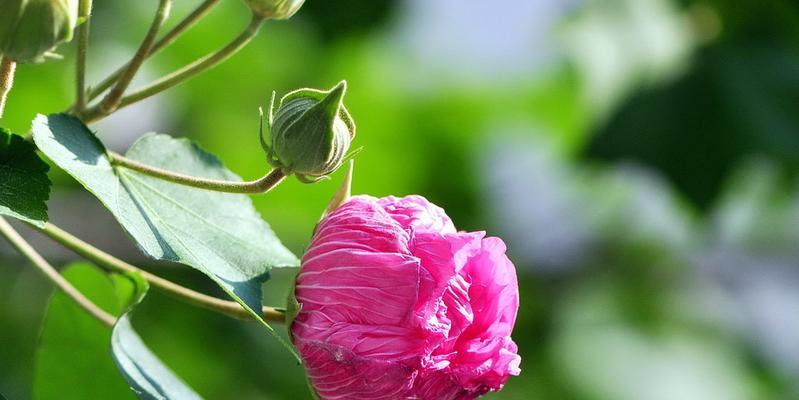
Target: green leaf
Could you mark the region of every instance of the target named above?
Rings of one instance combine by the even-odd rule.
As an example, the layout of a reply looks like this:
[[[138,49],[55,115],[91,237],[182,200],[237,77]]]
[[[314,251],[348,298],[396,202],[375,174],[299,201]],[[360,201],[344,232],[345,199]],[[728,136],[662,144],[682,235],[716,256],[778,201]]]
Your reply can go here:
[[[141,339],[133,329],[127,314],[119,319],[113,328],[112,341],[112,351],[119,370],[139,398],[145,400],[192,400],[201,398],[159,360],[146,346]]]
[[[149,400],[193,400],[201,398],[167,367],[157,357],[143,342],[131,325],[130,316],[133,307],[141,301],[149,288],[149,284],[137,273],[111,276],[117,284],[118,299],[123,301],[127,310],[125,314],[120,317],[113,328],[111,339],[111,349],[118,368],[124,378],[140,399]]]
[[[56,289],[49,302],[36,355],[33,390],[33,400],[135,399],[128,386],[120,376],[109,350],[111,330],[88,314],[71,299]],[[76,263],[64,270],[63,274],[67,280],[102,309],[114,315],[120,315],[126,306],[118,300],[114,283],[103,272],[88,264]]]
[[[124,272],[122,273],[113,273],[111,277],[115,285],[117,297],[120,304],[127,313],[136,305],[142,301],[149,289],[149,284],[139,272]]]
[[[46,201],[48,201],[51,183],[47,175],[49,167],[36,153],[34,146],[23,138],[0,128],[0,214],[20,219],[41,227],[45,224],[48,218]]]
[[[63,274],[66,279],[97,305],[115,316],[122,315],[112,330],[92,317],[61,291],[56,291],[50,300],[37,353],[33,395],[34,400],[135,399],[137,394],[140,399],[176,400],[201,399],[198,395],[189,388],[152,353],[132,329],[128,315],[122,313],[140,302],[147,290],[148,284],[138,274],[110,275],[87,263],[74,263],[64,270]],[[112,354],[108,354],[110,342]]]
[[[77,118],[61,114],[48,116],[39,115],[33,122],[34,138],[41,151],[98,197],[145,252],[154,258],[182,263],[193,267],[206,274],[233,298],[240,303],[271,332],[279,338],[269,325],[261,319],[261,287],[271,268],[297,266],[298,259],[283,246],[268,225],[260,216],[246,195],[223,193],[189,187],[161,180],[124,168],[112,166],[102,143]],[[240,181],[239,177],[223,167],[219,160],[187,140],[156,134],[149,134],[137,141],[127,153],[127,157],[158,167],[198,177]]]

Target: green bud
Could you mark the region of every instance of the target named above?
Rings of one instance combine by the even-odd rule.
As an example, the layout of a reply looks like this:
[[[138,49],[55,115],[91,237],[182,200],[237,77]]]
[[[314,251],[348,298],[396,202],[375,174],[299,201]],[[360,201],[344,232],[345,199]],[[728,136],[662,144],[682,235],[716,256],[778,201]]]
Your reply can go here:
[[[45,54],[54,49],[58,44],[71,40],[77,22],[78,6],[78,0],[0,0],[0,53],[14,61],[22,63],[42,61]]]
[[[303,4],[305,0],[243,0],[253,13],[254,13],[265,18],[281,20],[287,19],[294,15],[300,8]]]
[[[271,138],[271,145],[267,145],[262,135],[262,144],[268,155],[268,160],[274,167],[283,169],[287,174],[295,174],[303,182],[314,182],[328,175],[337,169],[348,157],[347,152],[355,135],[355,126],[342,100],[346,90],[346,82],[342,81],[332,89],[328,91],[309,89],[302,89],[289,93],[281,99],[276,111],[274,111],[274,98],[270,107],[268,128]]]

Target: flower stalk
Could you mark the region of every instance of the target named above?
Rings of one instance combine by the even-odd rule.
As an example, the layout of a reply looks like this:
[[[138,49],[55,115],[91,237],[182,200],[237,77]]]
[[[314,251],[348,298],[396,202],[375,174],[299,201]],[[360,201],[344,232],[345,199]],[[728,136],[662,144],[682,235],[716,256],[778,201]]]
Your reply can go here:
[[[240,182],[208,179],[201,178],[165,170],[160,168],[148,165],[125,157],[117,153],[109,152],[109,156],[111,160],[112,164],[139,172],[154,177],[182,185],[220,192],[250,194],[266,193],[283,181],[287,175],[282,169],[278,168],[273,169],[265,175],[257,180]]]

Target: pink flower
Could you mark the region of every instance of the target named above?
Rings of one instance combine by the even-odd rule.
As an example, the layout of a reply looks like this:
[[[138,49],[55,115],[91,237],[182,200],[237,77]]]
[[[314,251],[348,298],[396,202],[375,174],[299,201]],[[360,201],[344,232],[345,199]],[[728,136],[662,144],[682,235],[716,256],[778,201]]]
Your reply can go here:
[[[291,327],[292,338],[304,362],[311,383],[321,399],[473,399],[490,391],[500,390],[509,376],[520,374],[517,346],[510,337],[518,310],[518,285],[514,266],[505,255],[506,247],[499,238],[484,238],[484,232],[458,232],[443,210],[419,196],[377,198],[356,195],[320,223],[297,276],[295,295],[302,307]]]

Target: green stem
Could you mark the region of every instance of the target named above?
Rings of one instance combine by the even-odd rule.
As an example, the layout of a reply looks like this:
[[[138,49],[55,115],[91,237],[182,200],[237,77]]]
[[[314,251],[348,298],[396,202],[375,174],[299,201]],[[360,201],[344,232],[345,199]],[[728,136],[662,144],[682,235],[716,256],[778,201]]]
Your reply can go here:
[[[87,243],[52,224],[48,223],[43,228],[39,228],[44,234],[83,257],[105,268],[119,272],[138,273],[154,287],[185,302],[238,319],[252,319],[251,315],[237,302],[223,300],[197,292],[148,272],[125,262]],[[283,312],[271,307],[264,306],[261,315],[265,321],[284,322],[286,317]]]
[[[229,58],[244,47],[258,32],[264,21],[264,17],[253,15],[251,21],[242,33],[223,48],[159,79],[149,85],[122,98],[119,107],[124,107],[145,99],[177,85],[201,73],[214,67]],[[87,123],[97,119],[95,115],[89,115]]]
[[[126,69],[121,75],[114,86],[99,105],[90,109],[84,119],[93,120],[101,118],[110,114],[120,107],[123,95],[126,90],[151,50],[157,35],[169,14],[171,7],[171,0],[160,0],[158,9],[155,17],[145,37],[134,56],[128,64]]]
[[[16,66],[16,61],[3,57],[0,54],[0,119],[3,115],[7,97],[13,85],[14,77]]]
[[[89,38],[90,18],[92,6],[92,0],[81,0],[79,4],[79,17],[84,19],[83,23],[78,27],[76,67],[76,100],[74,108],[77,113],[83,112],[86,106],[86,92],[85,88],[86,68],[86,61],[88,52]]]
[[[145,58],[151,57],[170,45],[181,35],[193,26],[213,9],[221,0],[206,0],[191,13],[154,44],[150,51]],[[125,64],[94,87],[90,88],[87,99],[92,100],[101,94],[115,83],[126,69],[129,65]]]
[[[50,280],[81,307],[100,322],[110,327],[114,325],[116,318],[100,308],[87,298],[69,282],[52,266],[27,242],[18,233],[4,218],[0,217],[0,234],[6,238],[10,244],[24,256]]]
[[[249,194],[266,193],[280,183],[286,176],[285,172],[279,168],[274,169],[258,180],[241,182],[205,179],[169,171],[138,162],[113,152],[108,152],[109,156],[111,160],[112,164],[129,169],[164,180],[183,185],[188,186],[215,191],[231,193],[244,193]]]

